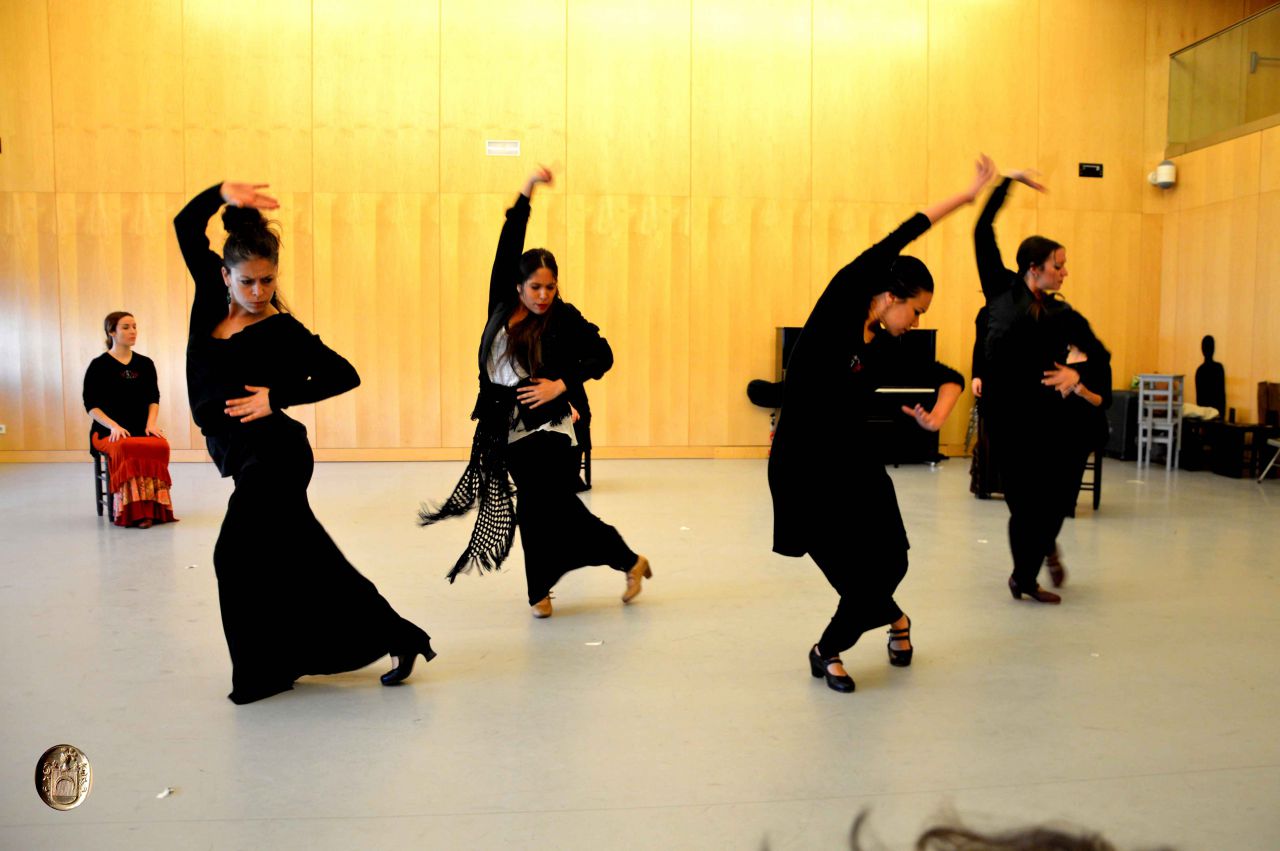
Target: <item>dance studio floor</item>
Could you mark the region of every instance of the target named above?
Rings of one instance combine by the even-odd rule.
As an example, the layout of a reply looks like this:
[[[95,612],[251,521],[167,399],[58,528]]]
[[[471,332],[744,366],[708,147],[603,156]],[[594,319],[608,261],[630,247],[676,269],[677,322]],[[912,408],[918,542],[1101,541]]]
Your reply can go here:
[[[346,676],[302,679],[294,691],[242,708],[229,703],[229,663],[220,627],[211,553],[230,487],[209,464],[174,464],[177,524],[145,531],[111,528],[92,513],[90,465],[0,465],[0,729],[0,849],[264,848],[837,849],[857,812],[871,810],[869,835],[898,850],[938,817],[955,812],[982,829],[1045,821],[1093,827],[1124,848],[1277,849],[1280,843],[1280,485],[1154,469],[1139,481],[1133,464],[1108,461],[1102,512],[1082,508],[1060,538],[1070,574],[1060,608],[1010,599],[1004,504],[969,496],[966,459],[893,471],[913,548],[899,601],[913,618],[916,659],[908,670],[889,667],[882,633],[869,634],[845,658],[858,692],[841,696],[808,675],[805,657],[836,601],[813,564],[770,554],[771,516],[763,461],[597,461],[590,505],[652,561],[655,576],[634,606],[621,606],[622,576],[603,568],[581,570],[561,582],[550,621],[529,617],[518,548],[503,574],[442,579],[467,538],[469,520],[419,530],[413,522],[419,499],[446,497],[461,463],[323,464],[310,488],[314,509],[345,553],[401,612],[429,630],[441,656],[397,689],[377,684],[386,662]],[[56,813],[38,799],[32,777],[42,751],[63,741],[80,747],[93,763],[93,792],[79,809]]]

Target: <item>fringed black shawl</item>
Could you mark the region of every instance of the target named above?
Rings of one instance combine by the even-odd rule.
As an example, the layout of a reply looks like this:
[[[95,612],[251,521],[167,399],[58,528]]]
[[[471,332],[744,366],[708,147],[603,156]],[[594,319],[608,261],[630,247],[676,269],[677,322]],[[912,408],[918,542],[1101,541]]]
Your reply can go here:
[[[467,573],[477,566],[482,572],[497,571],[509,554],[517,526],[513,497],[515,492],[509,480],[505,457],[510,430],[518,417],[531,430],[546,422],[557,424],[570,415],[569,405],[563,397],[532,410],[516,403],[516,388],[484,382],[471,418],[477,421],[469,462],[450,497],[438,509],[423,505],[419,513],[419,525],[427,526],[450,517],[462,516],[478,505],[478,515],[467,548],[446,576],[451,584],[460,573]]]

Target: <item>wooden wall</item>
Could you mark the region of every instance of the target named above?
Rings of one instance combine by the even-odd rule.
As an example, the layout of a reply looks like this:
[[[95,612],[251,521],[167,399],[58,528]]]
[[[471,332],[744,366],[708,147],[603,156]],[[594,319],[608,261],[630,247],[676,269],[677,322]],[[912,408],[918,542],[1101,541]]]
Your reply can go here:
[[[282,290],[300,318],[357,365],[365,383],[353,393],[299,412],[323,458],[459,458],[470,439],[475,355],[490,261],[503,210],[536,162],[557,171],[556,188],[537,197],[528,240],[557,252],[565,295],[601,326],[617,352],[617,367],[591,390],[599,455],[763,455],[769,415],[746,402],[744,384],[774,370],[774,326],[800,323],[833,271],[918,208],[965,185],[978,150],[1007,167],[1038,166],[1053,191],[1044,197],[1016,189],[998,227],[1006,252],[1037,231],[1066,243],[1071,276],[1063,293],[1088,315],[1114,353],[1117,382],[1199,342],[1200,330],[1178,326],[1199,261],[1186,235],[1203,221],[1236,249],[1258,248],[1249,273],[1255,305],[1279,300],[1258,229],[1280,214],[1264,188],[1279,177],[1261,165],[1276,141],[1257,141],[1254,194],[1187,205],[1192,180],[1168,196],[1144,182],[1165,144],[1169,52],[1253,12],[1258,0],[861,0],[437,0],[288,0],[246,8],[223,0],[0,0],[0,345],[0,460],[81,457],[88,421],[79,402],[83,367],[100,350],[100,317],[120,307],[137,313],[141,350],[160,366],[164,421],[179,457],[200,458],[201,440],[188,421],[182,369],[189,284],[169,223],[189,195],[223,178],[271,181],[283,204]],[[911,248],[933,268],[939,293],[923,325],[940,329],[940,357],[967,373],[979,293],[970,246],[976,208],[959,212]],[[484,157],[485,139],[521,139],[522,158]],[[963,441],[967,396],[942,436],[949,447]],[[1077,178],[1078,161],[1105,163],[1104,180]],[[1253,335],[1277,330],[1251,314]],[[1160,299],[1174,280],[1178,304]]]

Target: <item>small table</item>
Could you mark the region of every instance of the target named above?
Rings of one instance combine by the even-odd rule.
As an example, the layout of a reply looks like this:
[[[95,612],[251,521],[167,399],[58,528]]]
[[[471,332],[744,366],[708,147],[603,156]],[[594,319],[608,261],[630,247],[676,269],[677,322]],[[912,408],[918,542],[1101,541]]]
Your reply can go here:
[[[1229,423],[1218,421],[1211,421],[1206,424],[1207,437],[1211,446],[1211,468],[1214,473],[1232,478],[1257,477],[1265,461],[1265,450],[1268,438],[1280,436],[1280,429],[1265,424]]]

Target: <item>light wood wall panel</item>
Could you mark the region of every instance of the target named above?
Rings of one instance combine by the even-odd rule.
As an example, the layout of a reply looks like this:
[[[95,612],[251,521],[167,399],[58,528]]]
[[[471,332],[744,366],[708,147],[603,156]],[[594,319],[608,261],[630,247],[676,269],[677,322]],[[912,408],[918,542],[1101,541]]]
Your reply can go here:
[[[1242,391],[1253,399],[1254,415],[1256,419],[1256,383],[1260,381],[1280,382],[1280,239],[1275,238],[1280,232],[1280,192],[1273,191],[1262,194],[1259,198],[1258,231],[1258,251],[1253,312],[1254,324],[1251,337],[1253,350],[1250,372],[1246,377]]]
[[[475,425],[470,419],[477,391],[479,342],[488,317],[486,311],[491,268],[505,210],[514,202],[518,186],[508,195],[442,195],[440,201],[440,389],[441,431],[444,447],[470,447]],[[567,208],[564,195],[536,193],[524,247],[546,247],[557,257],[561,278],[568,284],[583,277],[565,255]]]
[[[1202,335],[1213,334],[1217,345],[1217,358],[1226,368],[1228,405],[1238,408],[1238,419],[1249,420],[1256,405],[1256,385],[1249,380],[1253,360],[1259,211],[1258,196],[1254,195],[1179,212],[1178,277],[1171,362],[1160,369],[1192,375],[1201,361],[1200,342]]]
[[[813,9],[813,200],[924,204],[927,194],[928,137],[919,131],[928,113],[929,6],[926,0],[892,3],[849,3],[842,0],[816,0]],[[887,140],[894,140],[891,157],[885,147]]]
[[[86,443],[89,420],[82,403],[83,376],[90,361],[105,351],[102,321],[108,313],[118,310],[132,311],[138,323],[137,351],[155,361],[161,397],[160,425],[175,449],[192,447],[188,426],[190,420],[185,381],[186,328],[189,316],[187,274],[172,233],[171,218],[182,202],[181,195],[156,193],[89,193],[57,195],[63,378],[67,449]]]
[[[760,445],[767,441],[768,419],[746,399],[745,388],[749,380],[773,375],[775,367],[776,326],[802,323],[809,311],[811,278],[810,261],[811,217],[809,204],[802,201],[693,198],[691,240],[690,392],[689,397],[690,443],[694,445]]]
[[[928,189],[930,201],[962,186],[973,174],[973,161],[979,152],[989,153],[1003,170],[1038,166],[1039,111],[1049,105],[1041,103],[1038,91],[1038,60],[1029,47],[1039,44],[1038,3],[1026,2],[995,4],[981,0],[956,0],[952,2],[930,4],[927,138],[929,142]],[[1010,198],[1009,206],[1034,207],[1037,199],[1025,193]],[[892,140],[882,147],[881,154],[891,157],[898,140]],[[1063,176],[1045,172],[1045,179],[1054,184]]]
[[[1187,170],[1189,179],[1181,181],[1175,190],[1178,209],[1189,210],[1252,194],[1257,194],[1261,178],[1261,135],[1255,133],[1183,155],[1177,161],[1178,166]]]
[[[439,447],[440,439],[439,196],[404,194],[317,195],[316,204],[315,328],[329,346],[351,361],[362,377],[361,387],[317,406],[317,445],[324,448],[383,447]]]
[[[807,0],[698,0],[693,7],[692,98],[692,195],[697,196],[807,200],[811,193],[811,3]]]
[[[439,189],[440,4],[415,0],[314,0],[313,96],[314,100],[315,189],[322,192],[431,193]]]
[[[185,145],[186,191],[194,191],[216,179],[269,182],[275,192],[306,192],[312,189],[312,24],[310,0],[279,0],[253,6],[251,31],[246,31],[246,7],[217,0],[184,0],[182,79],[185,91]],[[270,33],[265,43],[257,43],[261,33]]]
[[[568,259],[576,277],[561,276],[562,296],[579,307],[609,341],[615,356],[615,367],[599,382],[590,382],[587,387],[593,412],[592,439],[596,445],[625,446],[684,446],[689,442],[690,320],[690,207],[689,198],[618,196],[591,197],[573,196],[569,200]]]
[[[620,0],[570,0],[568,16],[568,119],[567,156],[572,192],[593,195],[687,196],[690,191],[690,0],[655,0],[641,4]]]
[[[562,186],[572,178],[561,169],[566,160],[566,0],[491,0],[483,3],[443,3],[441,19],[441,191],[447,193],[500,193],[517,190],[524,176],[539,162],[557,171]],[[521,157],[491,157],[485,155],[485,142],[490,139],[521,140]]]
[[[1280,190],[1280,126],[1266,130],[1260,133],[1260,169],[1259,192],[1268,192]]]
[[[56,172],[58,192],[181,192],[183,179],[183,49],[181,0],[48,0]],[[208,36],[226,44],[233,27]]]
[[[1146,0],[1044,0],[1040,3],[1039,70],[1042,107],[1039,111],[1039,168],[1052,179],[1052,191],[1038,200],[1041,209],[1097,210],[1138,210],[1146,172],[1142,154],[1145,57],[1133,46],[1144,42],[1146,26]],[[1078,177],[1079,162],[1096,162],[1104,164],[1103,179]]]
[[[0,192],[26,191],[54,192],[54,171],[48,13],[45,4],[16,0],[3,0],[0,4],[0,77],[4,82],[0,87],[0,173]]]
[[[58,231],[55,199],[52,193],[20,193],[4,192],[0,194],[0,413],[8,432],[0,437],[0,448],[7,450],[41,450],[66,448],[58,282]]]

